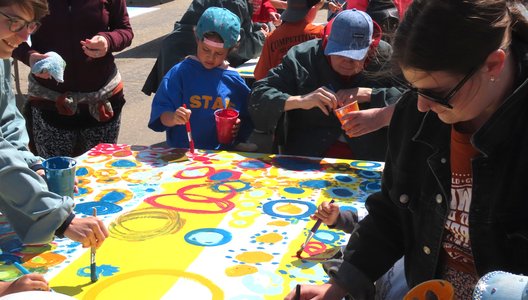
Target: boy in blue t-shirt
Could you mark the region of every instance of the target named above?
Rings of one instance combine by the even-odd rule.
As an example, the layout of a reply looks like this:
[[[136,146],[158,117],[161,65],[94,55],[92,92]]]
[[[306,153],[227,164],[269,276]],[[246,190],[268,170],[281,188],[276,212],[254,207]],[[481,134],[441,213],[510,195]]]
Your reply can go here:
[[[234,143],[234,150],[247,151],[256,151],[256,145],[241,143],[247,139],[251,133],[253,128],[247,109],[247,102],[250,90],[244,81],[235,69],[230,68],[226,60],[228,54],[237,44],[240,33],[240,22],[238,17],[227,9],[216,7],[211,7],[206,10],[199,19],[195,30],[197,41],[197,51],[196,56],[189,56],[184,60],[173,67],[164,77],[154,97],[151,109],[151,114],[148,126],[155,131],[166,131],[167,143],[170,147],[181,148],[189,148],[189,143],[185,125],[188,120],[191,124],[195,147],[202,149],[221,149],[217,139],[214,111],[228,106],[239,111],[239,118],[233,127]]]

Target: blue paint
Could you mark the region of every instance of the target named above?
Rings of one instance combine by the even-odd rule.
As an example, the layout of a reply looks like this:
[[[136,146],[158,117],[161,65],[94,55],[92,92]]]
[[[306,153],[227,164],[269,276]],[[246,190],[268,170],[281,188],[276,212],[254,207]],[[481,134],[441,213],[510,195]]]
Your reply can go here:
[[[300,187],[304,187],[316,189],[322,189],[331,186],[331,182],[326,180],[307,180],[309,181],[304,181],[299,183]]]
[[[112,276],[117,273],[119,272],[119,268],[111,265],[102,264],[97,266],[96,271],[98,277],[103,276]],[[77,275],[81,277],[90,277],[90,266],[80,268],[77,272]]]
[[[368,162],[364,161],[354,161],[349,164],[355,168],[363,170],[370,170],[375,171],[383,166],[383,164],[379,162],[369,161]]]
[[[192,245],[203,246],[217,246],[225,244],[232,240],[232,234],[225,230],[217,228],[202,228],[200,229],[194,230],[187,233],[184,237],[185,241]]]
[[[358,175],[361,177],[371,179],[379,179],[381,178],[381,174],[380,172],[372,171],[362,170],[358,172]]]
[[[342,183],[351,184],[357,181],[357,179],[353,177],[345,175],[339,175],[335,177],[336,180]]]
[[[264,213],[273,217],[284,218],[288,219],[291,218],[299,219],[306,218],[313,214],[317,207],[313,203],[303,200],[298,200],[282,199],[280,200],[273,200],[268,202],[264,204],[262,208]],[[289,202],[298,206],[306,206],[306,210],[302,213],[298,215],[283,214],[274,211],[274,207],[277,205],[288,204]]]
[[[340,210],[343,211],[347,211],[347,210],[351,211],[356,214],[358,213],[357,209],[355,207],[351,206],[340,206]]]
[[[246,161],[243,161],[238,164],[238,167],[245,169],[262,169],[266,168],[267,165],[263,162],[258,160],[250,160]]]
[[[339,234],[333,231],[327,230],[320,230],[322,229],[318,230],[314,236],[314,240],[315,239],[325,244],[333,244],[338,241],[339,241],[341,237],[340,238]]]
[[[79,167],[81,168],[78,168],[76,172],[76,176],[79,176],[80,177],[88,175],[89,172],[88,172],[87,168],[83,167]]]
[[[18,252],[23,249],[23,244],[18,237],[18,236],[14,235],[11,235],[3,237],[0,240],[0,248],[3,253]]]
[[[78,196],[76,197],[83,195],[88,194],[89,190],[86,188],[82,187],[78,187],[78,193],[75,194],[75,196]]]
[[[257,294],[268,296],[279,295],[283,294],[283,278],[277,274],[264,270],[262,270],[257,273],[247,275],[242,277],[242,282],[245,287]]]
[[[103,202],[115,203],[125,199],[126,195],[122,192],[116,191],[110,191],[101,198],[100,201]]]
[[[62,196],[68,196],[73,199],[74,193],[76,163],[75,159],[69,157],[57,156],[45,160],[42,164],[45,171],[45,175],[49,191],[53,192]]]
[[[251,188],[251,187],[250,183],[243,181],[239,180],[236,180],[232,181],[223,181],[219,183],[212,185],[210,188],[216,192],[223,193],[229,193],[232,189],[235,191],[239,192],[247,190]],[[228,185],[228,183],[230,188],[222,188],[223,185]],[[241,184],[240,188],[238,186]],[[229,183],[233,183],[234,184],[229,184]]]
[[[327,191],[330,195],[331,198],[349,198],[353,197],[354,193],[355,192],[351,189],[350,189],[343,187],[335,187],[337,188],[332,188]]]
[[[75,213],[81,213],[87,215],[92,215],[92,208],[96,207],[97,211],[97,215],[106,215],[116,213],[124,209],[120,206],[112,203],[106,202],[102,202],[98,201],[100,202],[89,202],[81,203],[77,204],[74,208]]]
[[[136,167],[137,165],[134,161],[123,159],[119,159],[121,160],[117,160],[111,164],[111,166],[121,168],[129,168]]]
[[[285,189],[284,187],[284,191],[288,193],[295,194],[301,194],[305,191],[301,188],[293,187],[286,187]]]
[[[361,182],[360,186],[359,186],[361,190],[369,194],[376,192],[381,190],[381,182],[377,181],[367,181],[369,180]]]
[[[210,179],[214,181],[218,181],[227,180],[233,177],[234,173],[230,171],[224,170],[216,173],[211,176],[210,175]]]

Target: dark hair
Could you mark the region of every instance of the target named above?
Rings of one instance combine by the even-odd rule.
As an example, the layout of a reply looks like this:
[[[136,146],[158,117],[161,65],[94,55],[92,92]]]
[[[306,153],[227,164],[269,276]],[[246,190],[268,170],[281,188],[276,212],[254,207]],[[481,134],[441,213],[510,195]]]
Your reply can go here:
[[[27,12],[32,12],[34,15],[34,20],[39,20],[48,14],[48,4],[47,0],[0,0],[0,7],[5,7],[14,5],[18,6],[23,10]]]
[[[513,0],[414,0],[408,9],[397,30],[393,44],[393,62],[398,65],[428,71],[445,71],[457,74],[465,74],[470,70],[481,65],[492,51],[501,48],[505,49],[509,46],[512,36],[512,28],[521,31],[526,30],[527,19],[521,15],[522,9],[527,10],[523,5]]]

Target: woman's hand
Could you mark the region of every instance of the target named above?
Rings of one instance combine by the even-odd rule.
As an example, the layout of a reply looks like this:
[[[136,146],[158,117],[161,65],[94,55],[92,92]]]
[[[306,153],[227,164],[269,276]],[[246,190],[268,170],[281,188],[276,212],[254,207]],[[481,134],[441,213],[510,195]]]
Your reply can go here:
[[[301,294],[299,299],[304,300],[340,300],[346,295],[346,291],[334,283],[328,283],[320,285],[301,285]],[[283,300],[291,300],[295,299],[296,290],[294,288]]]
[[[109,232],[101,220],[96,217],[87,217],[83,218],[75,217],[65,231],[63,235],[74,241],[81,242],[84,248],[95,247],[99,248],[107,237],[109,236]]]
[[[357,101],[360,103],[370,102],[372,92],[372,88],[366,88],[360,87],[358,88],[346,89],[342,89],[338,91],[337,91],[336,95],[339,102],[339,106],[343,106],[347,104],[352,102]]]
[[[84,39],[86,40],[80,42],[82,46],[82,48],[85,54],[89,57],[93,58],[97,58],[104,57],[106,54],[108,50],[108,41],[103,36],[97,35],[89,39]]]
[[[299,96],[293,96],[289,98],[286,102],[285,110],[302,109],[308,110],[316,107],[320,109],[326,116],[330,115],[330,112],[337,108],[337,98],[335,93],[325,87],[320,87],[312,92],[305,95]]]
[[[381,128],[389,125],[392,114],[394,110],[394,105],[389,106],[381,108],[375,108],[364,110],[350,112],[342,117],[343,123],[342,128],[349,137],[357,137],[377,130]]]
[[[48,55],[46,54],[41,54],[37,52],[34,52],[30,54],[29,59],[29,67],[32,68],[35,63],[39,61],[48,57]],[[31,73],[35,76],[39,78],[46,79],[50,79],[51,77],[51,75],[46,71],[47,72],[37,73]]]
[[[323,223],[329,226],[332,226],[336,224],[338,216],[340,211],[339,206],[335,203],[331,203],[327,201],[323,201],[325,202],[321,203],[315,212],[310,218],[314,220],[320,219]]]

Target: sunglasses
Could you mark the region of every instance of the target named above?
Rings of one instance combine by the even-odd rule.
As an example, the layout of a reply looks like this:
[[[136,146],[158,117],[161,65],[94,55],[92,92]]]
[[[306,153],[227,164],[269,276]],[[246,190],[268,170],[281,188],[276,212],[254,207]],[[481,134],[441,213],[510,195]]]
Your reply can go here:
[[[476,72],[479,68],[474,68],[469,71],[459,83],[445,95],[441,95],[437,93],[430,90],[424,89],[420,89],[413,86],[409,83],[405,81],[399,80],[401,79],[396,79],[397,82],[405,87],[407,91],[412,92],[425,98],[430,101],[437,103],[447,108],[452,109],[453,107],[448,103],[455,95],[464,85]]]
[[[33,21],[29,22],[20,18],[10,16],[0,11],[0,14],[6,18],[9,25],[8,29],[12,32],[20,32],[25,26],[30,34],[31,34],[37,31],[38,28],[40,27],[41,23],[37,21]]]

